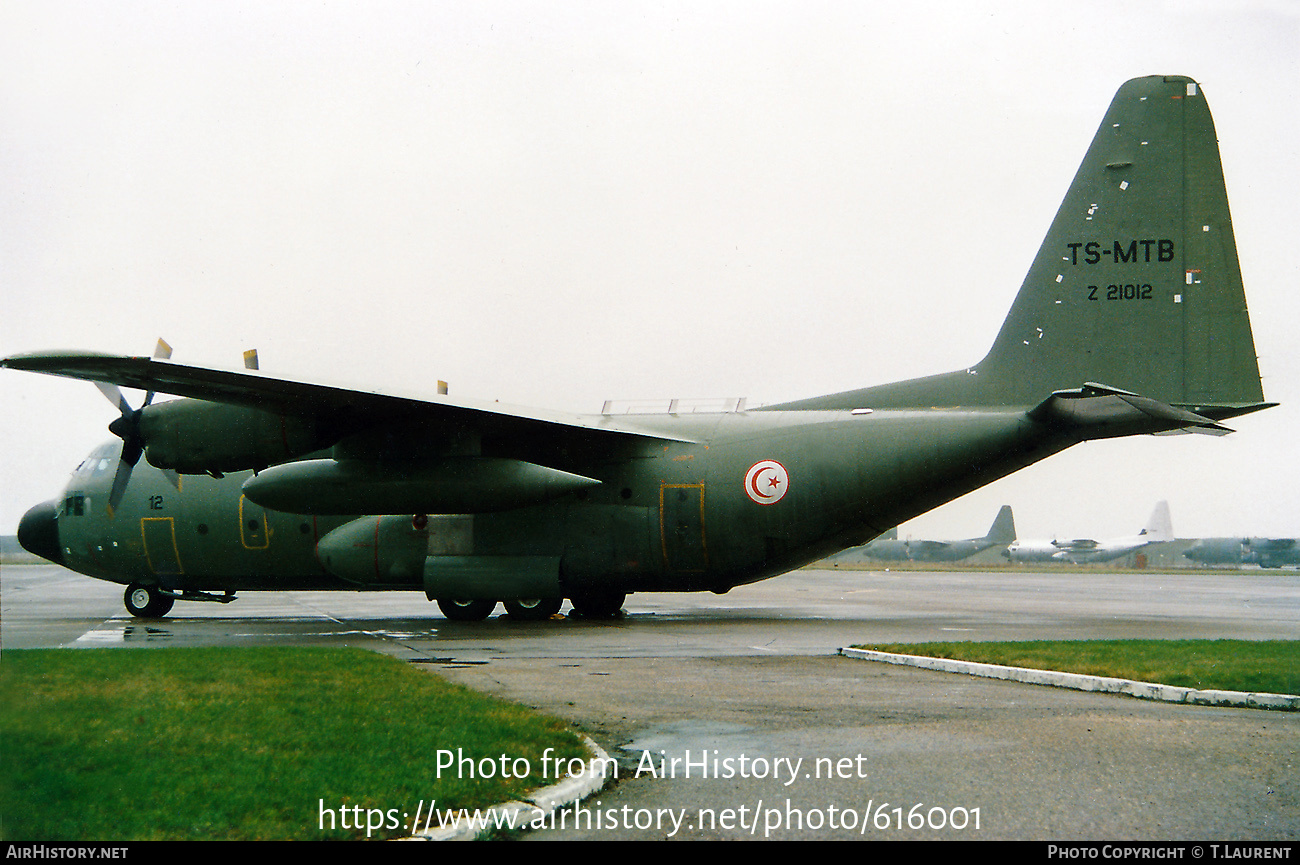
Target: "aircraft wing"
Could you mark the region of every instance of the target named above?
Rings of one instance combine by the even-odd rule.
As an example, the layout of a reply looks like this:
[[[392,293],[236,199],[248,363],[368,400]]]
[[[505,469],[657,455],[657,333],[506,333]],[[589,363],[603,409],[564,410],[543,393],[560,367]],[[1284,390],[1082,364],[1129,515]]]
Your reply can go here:
[[[487,434],[516,435],[555,434],[564,430],[585,431],[593,437],[638,437],[677,441],[694,440],[639,427],[618,416],[572,414],[452,398],[442,394],[413,396],[332,386],[247,372],[239,372],[184,365],[145,357],[130,357],[88,352],[56,351],[12,356],[0,360],[0,367],[37,372],[306,417],[364,419],[366,425],[390,421],[438,420]]]

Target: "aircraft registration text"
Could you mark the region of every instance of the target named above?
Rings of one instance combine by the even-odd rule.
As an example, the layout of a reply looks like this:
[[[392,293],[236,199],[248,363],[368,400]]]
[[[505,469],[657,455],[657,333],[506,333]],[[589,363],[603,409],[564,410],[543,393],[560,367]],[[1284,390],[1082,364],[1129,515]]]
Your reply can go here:
[[[1174,261],[1175,245],[1173,239],[1135,239],[1126,243],[1117,239],[1108,247],[1098,241],[1066,243],[1069,252],[1064,259],[1072,265],[1086,264],[1093,265],[1101,263],[1149,263],[1153,261],[1164,263]]]
[[[1127,284],[1121,285],[1111,284],[1106,287],[1104,295],[1098,294],[1101,290],[1099,286],[1093,285],[1088,286],[1088,300],[1094,301],[1103,299],[1108,301],[1127,300],[1152,300],[1152,286],[1148,284]]]

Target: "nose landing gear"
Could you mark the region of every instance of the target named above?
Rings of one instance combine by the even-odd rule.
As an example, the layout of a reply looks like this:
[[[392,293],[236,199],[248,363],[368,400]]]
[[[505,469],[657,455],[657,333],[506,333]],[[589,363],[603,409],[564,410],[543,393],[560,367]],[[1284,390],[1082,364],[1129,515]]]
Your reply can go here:
[[[164,594],[158,587],[139,584],[132,584],[125,590],[124,601],[127,610],[134,616],[140,618],[159,618],[167,614],[171,609],[174,603],[174,598],[168,594]]]

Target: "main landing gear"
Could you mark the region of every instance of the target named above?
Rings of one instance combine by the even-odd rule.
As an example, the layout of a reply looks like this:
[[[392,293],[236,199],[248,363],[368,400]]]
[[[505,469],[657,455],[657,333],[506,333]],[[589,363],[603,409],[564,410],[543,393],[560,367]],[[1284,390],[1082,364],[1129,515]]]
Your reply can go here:
[[[579,616],[589,619],[605,619],[618,617],[626,598],[626,593],[592,593],[571,598],[574,610]]]
[[[540,621],[549,619],[559,611],[564,601],[561,597],[551,598],[513,599],[503,601],[508,616],[513,620],[526,621]],[[444,616],[454,621],[480,621],[485,619],[494,611],[497,602],[493,600],[472,600],[438,599],[437,603]]]
[[[577,596],[571,599],[575,613],[582,618],[592,619],[613,618],[619,614],[627,596],[623,593],[600,593]],[[513,599],[502,601],[508,616],[516,621],[541,621],[549,619],[560,611],[564,598],[549,597],[547,598]],[[436,601],[445,618],[456,621],[482,621],[492,614],[497,602],[493,600],[460,600],[449,598],[441,598]]]
[[[509,616],[513,619],[528,621],[537,621],[546,620],[560,611],[563,601],[562,597],[549,598],[506,600],[503,604]]]
[[[445,618],[456,621],[480,621],[486,619],[495,609],[496,601],[490,600],[468,600],[440,599],[436,602]]]

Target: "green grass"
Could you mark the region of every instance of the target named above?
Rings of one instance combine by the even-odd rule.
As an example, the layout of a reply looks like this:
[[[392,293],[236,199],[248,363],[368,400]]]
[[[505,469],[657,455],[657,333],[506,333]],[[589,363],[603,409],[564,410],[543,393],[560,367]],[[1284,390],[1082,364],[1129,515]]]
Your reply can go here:
[[[388,657],[364,651],[299,648],[5,651],[0,666],[0,837],[10,841],[103,841],[169,839],[307,839],[365,837],[366,831],[343,831],[338,808],[348,807],[348,822],[366,824],[366,809],[397,810],[408,827],[419,802],[436,799],[439,807],[477,807],[503,802],[556,780],[542,777],[541,755],[548,746],[564,757],[583,755],[582,743],[565,722],[481,695]],[[453,766],[438,778],[437,752],[441,749],[481,758],[528,757],[533,777],[518,781],[459,778]],[[336,831],[319,830],[321,801],[334,813]],[[390,829],[373,837],[405,835]]]
[[[1300,694],[1300,641],[1187,640],[1116,640],[1112,641],[1064,641],[974,642],[872,645],[856,646],[864,649],[1121,678],[1192,688],[1292,694]]]

